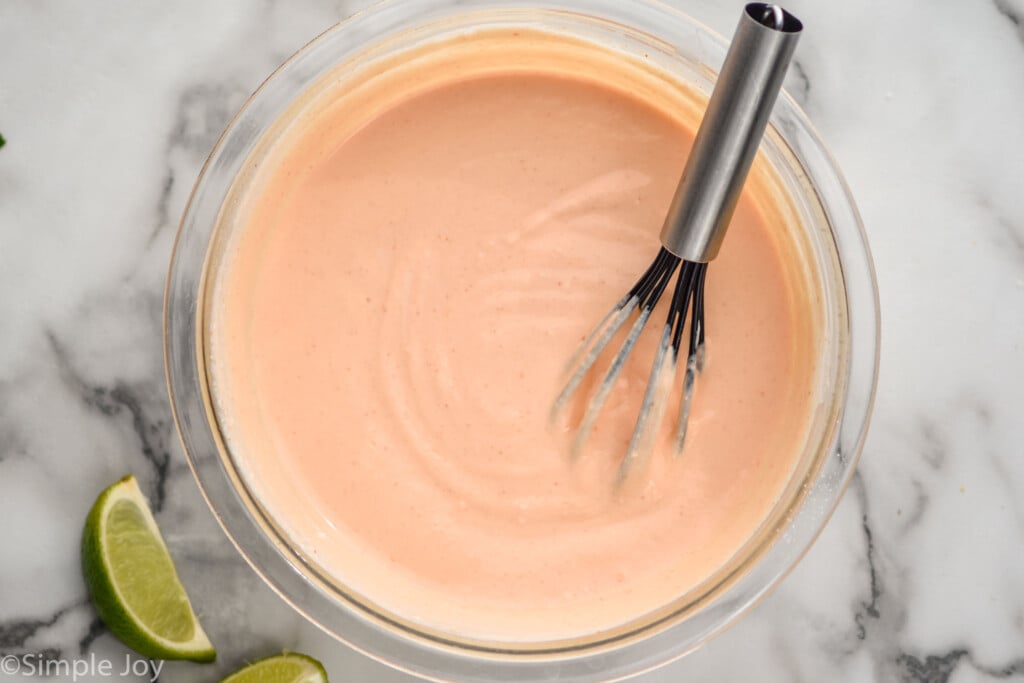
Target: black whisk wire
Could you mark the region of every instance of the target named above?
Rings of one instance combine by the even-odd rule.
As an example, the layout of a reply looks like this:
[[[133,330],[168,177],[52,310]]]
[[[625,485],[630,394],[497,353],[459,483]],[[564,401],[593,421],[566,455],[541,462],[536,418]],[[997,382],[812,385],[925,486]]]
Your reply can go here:
[[[661,342],[652,367],[651,377],[621,470],[622,477],[634,463],[652,449],[651,437],[660,425],[664,407],[665,391],[657,391],[664,386],[663,372],[675,377],[678,355],[689,311],[691,332],[688,359],[696,358],[704,340],[703,292],[706,264],[684,261],[662,247],[650,266],[629,291],[588,336],[572,363],[568,381],[556,400],[552,413],[553,418],[560,414],[582,383],[583,379],[635,310],[639,313],[592,395],[575,436],[572,448],[573,457],[579,456],[595,424],[641,333],[673,277],[678,273]]]

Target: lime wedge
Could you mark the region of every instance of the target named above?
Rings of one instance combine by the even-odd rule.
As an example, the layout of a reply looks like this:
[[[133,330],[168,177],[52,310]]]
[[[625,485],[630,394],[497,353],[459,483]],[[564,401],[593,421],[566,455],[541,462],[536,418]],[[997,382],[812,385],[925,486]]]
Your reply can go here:
[[[213,661],[217,654],[197,620],[154,519],[134,477],[127,476],[106,489],[95,502],[86,520],[82,542],[82,561],[84,577],[91,597],[103,621],[112,633],[141,655],[154,659],[179,659],[203,662]]]
[[[224,679],[221,683],[328,683],[327,673],[319,661],[305,655],[294,653],[286,653],[257,661],[237,671]]]

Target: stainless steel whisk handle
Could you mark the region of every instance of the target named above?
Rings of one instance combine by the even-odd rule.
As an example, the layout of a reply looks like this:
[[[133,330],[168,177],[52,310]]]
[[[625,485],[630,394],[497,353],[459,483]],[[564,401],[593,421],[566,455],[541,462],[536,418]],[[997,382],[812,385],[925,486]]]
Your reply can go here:
[[[746,5],[717,81],[662,229],[661,240],[667,250],[687,261],[708,262],[717,255],[768,121],[803,26],[798,19],[776,4],[751,3]]]

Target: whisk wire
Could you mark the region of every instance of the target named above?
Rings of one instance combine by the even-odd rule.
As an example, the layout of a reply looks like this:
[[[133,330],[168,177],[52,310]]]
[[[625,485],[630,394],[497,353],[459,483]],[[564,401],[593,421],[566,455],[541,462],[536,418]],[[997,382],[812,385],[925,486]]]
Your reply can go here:
[[[666,372],[674,379],[676,372],[674,353],[670,353],[671,347],[672,324],[666,324],[664,328],[641,405],[636,424],[619,470],[619,479],[623,480],[635,463],[644,459],[653,449],[653,438],[662,420],[667,402],[668,388],[664,379]]]
[[[705,333],[704,314],[704,287],[706,275],[706,264],[697,264],[697,272],[695,276],[693,299],[694,303],[692,313],[690,332],[689,350],[683,384],[683,392],[673,449],[677,455],[681,453],[685,444],[691,407],[697,375],[703,370],[705,354],[704,337]]]
[[[645,458],[653,449],[653,443],[664,416],[669,390],[674,383],[684,331],[689,317],[690,331],[683,404],[680,414],[684,419],[688,414],[694,379],[700,368],[698,349],[702,348],[704,336],[703,315],[703,296],[706,264],[685,261],[662,248],[650,266],[622,300],[617,303],[586,338],[569,366],[570,376],[552,408],[551,417],[553,422],[580,388],[586,376],[635,310],[640,311],[620,347],[610,361],[581,418],[571,449],[573,458],[580,455],[607,401],[655,307],[678,271],[678,275],[665,324],[650,373],[650,377],[620,471],[622,478],[634,463]],[[681,425],[675,442],[680,445],[685,437],[685,425]]]
[[[704,304],[703,297],[706,264],[683,261],[670,305],[666,323],[634,430],[620,469],[620,480],[624,479],[635,463],[644,460],[653,451],[655,438],[662,422],[669,392],[677,372],[679,353],[688,313],[690,313],[690,336],[680,420],[674,441],[676,455],[680,453],[685,439],[686,425],[696,376],[699,372],[698,359],[702,357]]]
[[[640,301],[640,313],[619,350],[612,360],[596,391],[588,405],[575,437],[571,452],[573,457],[578,457],[581,452],[604,405],[625,365],[626,361],[650,317],[652,311],[679,266],[680,259],[666,250],[662,249],[648,273],[635,287]]]
[[[626,295],[619,301],[591,331],[577,350],[567,363],[567,371],[579,363],[585,353],[612,319],[630,305],[635,308],[639,303],[639,292],[644,285],[653,275],[662,263],[660,257],[655,259]],[[601,338],[604,342],[589,364],[584,363],[584,372],[591,366],[610,339],[623,321],[618,321],[618,326],[614,327],[611,334]]]
[[[596,328],[590,333],[570,364],[570,371],[575,364],[577,368],[572,371],[566,384],[554,402],[549,418],[552,423],[556,421],[582,383],[587,374],[618,331],[639,304],[639,298],[631,294],[610,311]]]
[[[667,264],[674,258],[679,261],[663,248],[656,258],[625,296],[613,307],[586,337],[584,341],[567,364],[568,381],[554,402],[549,418],[553,424],[562,412],[604,350],[631,314],[641,303],[654,287]]]

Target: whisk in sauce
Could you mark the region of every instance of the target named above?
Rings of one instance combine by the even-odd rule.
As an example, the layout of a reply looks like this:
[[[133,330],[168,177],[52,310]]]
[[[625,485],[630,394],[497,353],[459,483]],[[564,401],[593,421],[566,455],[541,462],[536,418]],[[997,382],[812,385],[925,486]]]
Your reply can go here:
[[[771,159],[756,160],[711,277],[705,311],[711,356],[692,403],[685,458],[653,457],[622,486],[614,485],[656,351],[657,334],[642,334],[579,462],[567,458],[575,433],[548,427],[550,401],[564,384],[563,366],[586,332],[647,268],[659,247],[658,234],[701,117],[698,93],[647,63],[551,32],[500,28],[422,46],[367,78],[347,67],[310,94],[309,104],[273,143],[237,204],[220,218],[227,238],[208,293],[207,364],[215,413],[244,483],[285,540],[356,598],[402,620],[459,637],[514,644],[587,637],[657,614],[713,577],[766,526],[802,470],[817,397],[820,322],[814,265],[801,262],[802,227],[776,183]],[[655,314],[660,325],[674,279]],[[578,419],[584,400],[573,400],[568,415]],[[679,392],[672,393],[666,414],[676,415]],[[584,382],[576,399],[586,399],[591,384]]]
[[[638,417],[620,469],[620,481],[634,464],[651,452],[677,372],[679,353],[689,315],[689,342],[674,447],[677,454],[683,449],[696,377],[703,369],[705,354],[704,295],[708,263],[717,255],[801,32],[801,21],[777,5],[754,3],[746,5],[661,232],[662,247],[646,272],[590,333],[570,362],[569,379],[552,407],[552,421],[561,415],[608,347],[635,311],[639,311],[617,354],[612,357],[583,414],[572,445],[572,454],[578,457],[645,326],[673,277],[679,272],[660,341]]]

